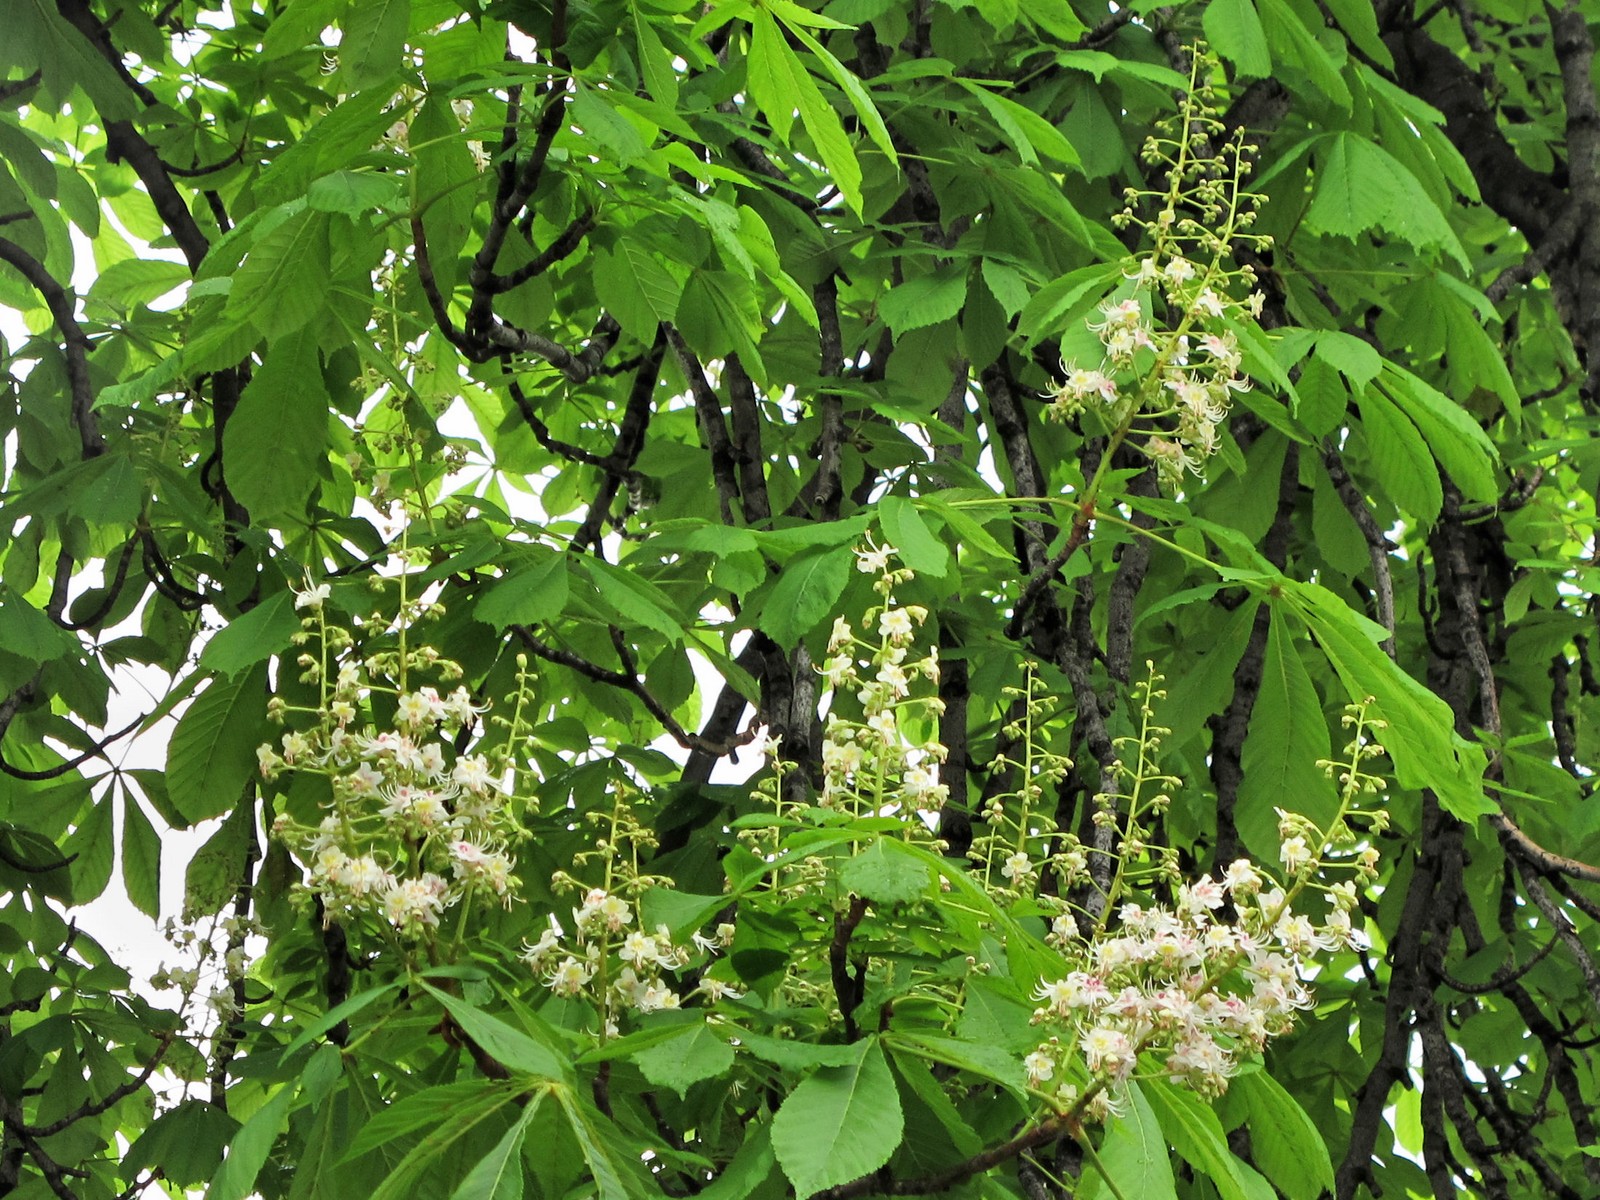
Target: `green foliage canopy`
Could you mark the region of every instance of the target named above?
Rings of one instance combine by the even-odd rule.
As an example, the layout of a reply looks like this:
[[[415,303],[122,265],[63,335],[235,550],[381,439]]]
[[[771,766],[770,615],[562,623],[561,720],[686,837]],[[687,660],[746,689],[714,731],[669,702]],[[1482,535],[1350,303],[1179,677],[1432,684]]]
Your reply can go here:
[[[1590,784],[1600,700],[1593,664],[1600,166],[1590,13],[1583,4],[1189,0],[1168,6],[1060,0],[650,0],[16,0],[0,38],[0,302],[20,317],[4,334],[0,626],[0,1196],[99,1199],[207,1186],[212,1197],[685,1195],[1280,1196],[1592,1196],[1600,1184],[1592,1046],[1600,1016],[1600,814]],[[1042,1089],[1033,989],[1077,961],[1048,918],[1075,903],[1085,938],[1107,934],[1100,811],[1146,822],[1123,860],[1193,879],[1245,857],[1276,868],[1283,837],[1338,825],[1348,704],[1384,723],[1376,882],[1350,901],[1369,942],[1323,954],[1312,1014],[1208,1098],[1148,1072],[1103,1123]],[[1163,183],[1142,148],[1179,111],[1200,39],[1219,57],[1198,78],[1221,106],[1193,153],[1241,145],[1260,212],[1220,249],[1258,288],[1258,312],[1223,331],[1251,385],[1211,422],[1203,473],[1171,468],[1180,416],[1057,404],[1074,365],[1100,362],[1107,307],[1135,296],[1138,263]],[[921,652],[938,647],[906,736],[941,750],[937,822],[908,825],[878,791],[829,816],[823,677],[841,619],[878,605],[858,548],[892,544]],[[416,884],[384,912],[330,908],[312,881],[355,793],[333,741],[346,725],[450,732],[452,827],[482,837],[470,856],[422,829],[371,860]],[[578,999],[612,957],[521,960],[523,944],[605,927],[599,899],[626,880],[651,1000],[611,1031]],[[187,922],[160,998],[69,919],[117,881],[134,909]],[[160,891],[165,832],[204,828],[181,898]],[[1081,845],[1089,875],[1033,894],[1017,881]],[[515,774],[516,805],[468,819],[492,769]],[[1146,659],[1166,678],[1158,741],[1140,721]],[[114,688],[135,674],[156,689],[148,712],[125,712]],[[164,771],[124,768],[125,745],[164,742]],[[1186,192],[1174,213],[1213,231],[1218,215]],[[1189,369],[1187,343],[1144,373]]]

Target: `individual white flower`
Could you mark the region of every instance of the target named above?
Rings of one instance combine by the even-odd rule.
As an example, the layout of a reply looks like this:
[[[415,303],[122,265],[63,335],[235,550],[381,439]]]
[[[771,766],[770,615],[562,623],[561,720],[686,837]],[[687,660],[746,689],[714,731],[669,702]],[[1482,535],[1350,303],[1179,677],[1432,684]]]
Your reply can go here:
[[[736,990],[731,986],[722,980],[710,977],[703,977],[697,990],[706,996],[713,1003],[722,999],[736,1000],[742,998],[744,993]]]
[[[479,755],[465,755],[457,759],[451,773],[451,781],[468,792],[481,795],[493,785],[489,766],[486,759]]]
[[[898,549],[891,545],[877,546],[869,540],[865,546],[856,549],[857,569],[864,574],[880,574],[887,570],[889,559],[899,553]]]
[[[444,776],[445,761],[442,747],[436,742],[430,742],[421,748],[421,770],[428,778],[439,779]]]
[[[672,1010],[680,1007],[680,998],[659,980],[646,986],[637,1003],[638,1010],[642,1013],[646,1013],[663,1010]]]
[[[837,616],[834,621],[827,646],[829,653],[835,653],[850,644],[854,637],[851,625],[841,616]]]
[[[524,942],[521,959],[536,970],[542,967],[551,953],[559,944],[559,937],[554,927],[547,927],[536,942]]]
[[[577,997],[593,975],[593,970],[584,962],[568,954],[550,973],[548,985],[555,994],[567,998]]]
[[[1182,285],[1195,277],[1197,273],[1195,265],[1181,256],[1176,256],[1169,261],[1165,268],[1164,273],[1168,281],[1176,285]]]
[[[1193,303],[1195,310],[1213,318],[1220,318],[1224,312],[1224,301],[1211,288],[1205,288],[1194,299]]]
[[[879,618],[878,631],[880,635],[897,641],[910,638],[914,632],[912,615],[906,608],[886,608]]]
[[[1304,837],[1296,835],[1283,841],[1280,850],[1280,858],[1286,870],[1292,873],[1297,872],[1311,860],[1311,851]]]
[[[294,591],[296,610],[308,608],[319,612],[324,602],[328,599],[331,593],[331,586],[326,583],[318,584],[313,586],[308,584],[307,589]]]
[[[412,692],[401,695],[398,703],[397,718],[401,723],[416,728],[430,722],[433,716],[433,709],[428,698],[420,692]]]
[[[384,909],[391,923],[399,929],[415,932],[423,927],[437,927],[443,907],[445,891],[444,881],[437,876],[429,874],[420,878],[395,881],[384,896]]]
[[[1029,1084],[1036,1087],[1051,1079],[1054,1074],[1055,1066],[1053,1058],[1041,1048],[1025,1056],[1023,1063]]]
[[[1126,1033],[1118,1029],[1106,1026],[1096,1026],[1084,1034],[1080,1041],[1080,1047],[1084,1053],[1086,1064],[1092,1072],[1099,1073],[1103,1071],[1115,1077],[1123,1076],[1133,1065],[1133,1045]]]
[[[1223,882],[1228,891],[1235,896],[1249,896],[1259,891],[1263,881],[1258,871],[1250,861],[1245,859],[1237,859],[1226,868]]]
[[[1006,858],[1001,868],[1001,875],[1019,886],[1029,881],[1033,874],[1033,867],[1029,856],[1024,852],[1019,851],[1013,853]]]

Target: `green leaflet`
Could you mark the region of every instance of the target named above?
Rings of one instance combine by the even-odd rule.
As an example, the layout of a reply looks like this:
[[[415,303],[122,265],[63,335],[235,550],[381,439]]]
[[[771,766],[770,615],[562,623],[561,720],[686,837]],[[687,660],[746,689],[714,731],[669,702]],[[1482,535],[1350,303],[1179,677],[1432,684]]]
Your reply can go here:
[[[1080,165],[1080,156],[1063,134],[1036,112],[1005,96],[992,92],[978,81],[957,77],[953,81],[974,97],[1000,130],[1001,134],[1013,147],[1024,164],[1037,165],[1040,153],[1070,167]]]
[[[1377,714],[1390,724],[1380,738],[1395,765],[1396,780],[1403,788],[1433,787],[1444,809],[1467,822],[1495,809],[1481,786],[1486,760],[1482,746],[1464,741],[1455,734],[1453,716],[1445,702],[1403,671],[1377,646],[1387,632],[1353,611],[1319,585],[1284,580],[1283,590],[1339,675],[1353,702],[1373,695]]]
[[[1248,1103],[1252,1153],[1260,1168],[1288,1200],[1313,1200],[1333,1190],[1336,1183],[1325,1139],[1301,1106],[1267,1072],[1255,1072],[1236,1079],[1232,1085]]]
[[[255,1182],[271,1151],[299,1088],[292,1083],[280,1087],[268,1101],[253,1113],[236,1134],[229,1146],[227,1156],[206,1193],[208,1200],[242,1200],[254,1190]]]
[[[326,454],[329,396],[324,388],[313,334],[309,331],[274,344],[242,393],[238,407],[226,427],[223,440],[226,480],[235,497],[262,523],[293,523],[303,518],[309,496],[313,496]]]
[[[1207,41],[1224,57],[1232,61],[1243,74],[1260,78],[1268,77],[1272,71],[1272,60],[1264,28],[1253,0],[1213,0],[1205,6],[1202,21]]]
[[[1377,389],[1370,389],[1358,397],[1371,475],[1383,480],[1397,503],[1425,526],[1433,524],[1442,508],[1442,491],[1438,473],[1427,445],[1416,428],[1396,406]]]
[[[1095,1165],[1126,1200],[1177,1200],[1176,1187],[1169,1156],[1167,1139],[1153,1109],[1144,1096],[1140,1084],[1130,1082],[1127,1086],[1127,1115],[1108,1122],[1105,1136],[1098,1149],[1098,1160]]]
[[[521,1200],[524,1186],[521,1152],[529,1127],[538,1113],[547,1092],[537,1090],[525,1105],[521,1114],[488,1154],[475,1165],[451,1195],[451,1200]]]
[[[266,670],[259,664],[252,671],[231,678],[215,677],[205,690],[191,702],[174,731],[169,748],[167,782],[172,804],[191,822],[217,816],[232,809],[257,768],[256,749],[270,734],[265,722],[266,698]]]
[[[117,789],[122,799],[122,819],[121,852],[124,889],[134,907],[154,920],[160,915],[160,888],[161,844],[159,836],[131,791],[119,785]]]
[[[399,67],[411,16],[411,0],[352,0],[342,23],[343,35],[339,48],[341,70],[348,79],[351,91],[359,91],[371,85],[387,80]]]
[[[876,1037],[862,1040],[855,1048],[855,1061],[845,1066],[820,1068],[790,1093],[772,1122],[771,1142],[779,1163],[801,1200],[827,1188],[854,1180],[877,1169],[889,1160],[905,1132],[897,1087]]]
[[[1180,1157],[1211,1180],[1222,1200],[1272,1200],[1272,1189],[1260,1175],[1234,1155],[1227,1144],[1222,1124],[1212,1106],[1193,1092],[1180,1086],[1159,1079],[1142,1082],[1140,1088],[1159,1120],[1162,1131]]]
[[[733,1067],[735,1052],[725,1039],[717,1035],[697,1013],[685,1029],[670,1039],[634,1053],[633,1060],[647,1080],[658,1086],[670,1088],[682,1098],[694,1084],[726,1074]]]
[[[329,215],[306,208],[288,217],[254,242],[243,265],[235,273],[226,308],[231,317],[252,323],[265,337],[276,339],[303,327],[318,313],[330,279]]]
[[[108,885],[113,869],[115,853],[111,796],[88,800],[73,832],[61,845],[61,856],[71,860],[72,895],[75,903],[82,904],[98,898]]]
[[[1316,763],[1331,757],[1327,720],[1293,638],[1292,617],[1275,606],[1269,628],[1261,685],[1253,708],[1241,763],[1244,775],[1236,803],[1235,818],[1243,844],[1258,861],[1273,862],[1279,849],[1277,809],[1304,814],[1325,827],[1338,810],[1332,782]]]
[[[254,608],[229,622],[208,641],[199,659],[201,669],[215,672],[220,675],[231,676],[288,648],[292,636],[301,629],[300,613],[295,607],[295,594],[288,589],[271,594]]]
[[[568,568],[565,556],[546,553],[532,565],[515,571],[492,584],[477,601],[473,611],[476,618],[499,631],[513,625],[533,625],[554,619],[565,609],[569,591]]]
[[[910,279],[887,292],[879,303],[878,312],[896,335],[951,319],[960,311],[967,295],[969,271],[963,266],[946,266],[929,274]]]
[[[824,99],[815,81],[785,41],[773,17],[764,9],[754,13],[747,77],[751,92],[767,116],[779,140],[788,143],[796,110],[822,161],[853,211],[861,215],[861,168],[837,113]]]
[[[848,546],[803,555],[785,565],[766,593],[757,624],[781,646],[792,646],[824,620],[834,609],[847,584],[854,565],[854,550]]]

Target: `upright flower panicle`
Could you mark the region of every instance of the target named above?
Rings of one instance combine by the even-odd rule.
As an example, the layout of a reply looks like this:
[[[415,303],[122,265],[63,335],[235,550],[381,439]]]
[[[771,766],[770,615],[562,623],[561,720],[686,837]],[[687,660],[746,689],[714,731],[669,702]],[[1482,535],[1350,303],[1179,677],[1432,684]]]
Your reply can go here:
[[[1050,395],[1049,417],[1064,421],[1093,410],[1118,443],[1131,436],[1170,485],[1178,486],[1186,473],[1199,473],[1218,445],[1218,431],[1234,394],[1250,388],[1236,329],[1260,315],[1262,300],[1251,267],[1231,265],[1236,245],[1262,248],[1269,239],[1250,232],[1260,200],[1243,187],[1251,151],[1239,133],[1230,136],[1218,117],[1207,79],[1218,65],[1204,53],[1196,53],[1188,92],[1178,117],[1145,143],[1144,161],[1166,172],[1164,190],[1129,189],[1119,224],[1144,228],[1153,244],[1124,270],[1125,285],[1099,305],[1098,317],[1086,323],[1103,344],[1099,362],[1062,361],[1063,379]],[[1150,203],[1156,207],[1153,217],[1140,216]]]

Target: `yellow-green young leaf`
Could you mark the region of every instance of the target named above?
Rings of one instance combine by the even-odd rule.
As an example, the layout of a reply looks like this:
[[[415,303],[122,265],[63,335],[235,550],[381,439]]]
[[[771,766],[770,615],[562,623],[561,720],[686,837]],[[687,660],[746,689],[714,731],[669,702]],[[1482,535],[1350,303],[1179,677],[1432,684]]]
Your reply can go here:
[[[945,545],[935,538],[913,503],[899,496],[887,495],[880,500],[878,512],[880,525],[885,539],[899,550],[899,556],[906,566],[921,574],[943,577],[949,569],[950,557]]]
[[[1300,65],[1311,83],[1316,99],[1328,101],[1346,113],[1352,106],[1352,96],[1342,78],[1338,65],[1292,7],[1283,0],[1258,0],[1262,23],[1268,30],[1272,44],[1279,49],[1280,58]],[[1317,22],[1320,28],[1322,23],[1319,16]]]
[[[678,78],[672,64],[672,58],[647,18],[646,11],[642,6],[633,6],[632,10],[635,36],[639,58],[640,72],[653,99],[670,108],[676,107],[678,98]]]
[[[120,306],[146,304],[185,284],[190,278],[190,272],[184,264],[170,261],[142,259],[127,259],[109,266],[97,276],[90,288],[89,297],[106,300]]]
[[[772,1123],[771,1142],[779,1163],[801,1200],[827,1188],[845,1184],[877,1170],[887,1162],[904,1137],[904,1119],[897,1087],[876,1036],[855,1044],[856,1060],[848,1065],[822,1068],[801,1082],[784,1101]]]
[[[1129,1083],[1128,1087],[1127,1114],[1108,1123],[1107,1133],[1098,1149],[1098,1160],[1094,1163],[1120,1196],[1145,1200],[1176,1200],[1176,1187],[1169,1156],[1167,1139],[1156,1116],[1138,1083]]]
[[[1442,490],[1437,468],[1426,444],[1414,424],[1376,388],[1363,392],[1359,402],[1372,478],[1381,479],[1395,502],[1425,525],[1431,525],[1437,518],[1442,506]]]
[[[807,132],[830,177],[851,210],[858,218],[862,216],[861,169],[850,140],[837,113],[823,97],[810,75],[801,71],[802,86],[797,96],[801,116]]]
[[[880,113],[862,81],[846,67],[811,34],[787,15],[788,9],[803,12],[808,16],[814,15],[791,4],[780,11],[786,26],[819,60],[844,93],[871,139],[892,162],[898,164],[898,154],[893,144],[892,137]]]
[[[411,0],[352,0],[342,23],[343,33],[339,47],[340,69],[348,80],[350,91],[359,91],[373,84],[383,82],[399,70],[410,20]]]
[[[1498,452],[1476,420],[1456,403],[1411,372],[1394,364],[1386,364],[1378,385],[1420,430],[1434,456],[1470,499],[1491,500],[1499,493],[1497,476]]]
[[[256,524],[297,524],[302,522],[309,498],[314,496],[326,459],[330,399],[323,382],[314,331],[309,331],[274,344],[244,390],[223,434],[224,479],[233,495],[247,508]]]
[[[1241,74],[1262,78],[1272,74],[1272,59],[1263,25],[1253,0],[1210,0],[1203,14],[1202,23],[1206,38],[1219,54],[1234,63]]]
[[[633,628],[647,628],[659,633],[673,643],[681,642],[683,635],[683,622],[673,613],[671,599],[652,583],[633,572],[612,565],[596,558],[585,557],[580,563],[595,585],[603,602],[621,617],[623,625]]]
[[[231,678],[216,677],[190,705],[178,723],[169,744],[167,771],[168,792],[173,805],[190,823],[231,811],[257,768],[256,748],[271,735],[266,720],[265,666],[257,665],[253,670]]]
[[[161,847],[160,838],[130,791],[119,786],[123,804],[123,814],[121,844],[124,888],[133,906],[154,920],[160,913],[160,875]]]
[[[92,42],[67,21],[53,3],[42,0],[10,0],[5,9],[5,31],[0,40],[0,76],[11,77],[14,67],[17,79],[39,69],[44,93],[54,98],[56,111],[75,89],[88,97],[104,120],[130,119],[136,107],[134,96]]]
[[[751,25],[751,42],[747,62],[747,80],[751,95],[766,116],[776,137],[786,144],[792,128],[798,95],[806,85],[814,87],[801,63],[785,41],[770,13],[762,9],[753,14]]]

